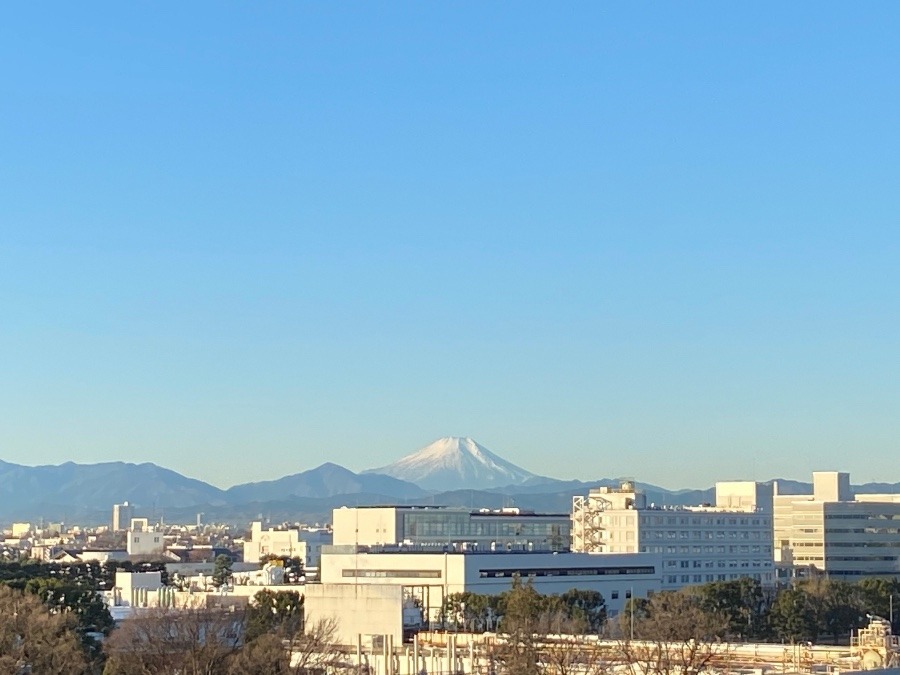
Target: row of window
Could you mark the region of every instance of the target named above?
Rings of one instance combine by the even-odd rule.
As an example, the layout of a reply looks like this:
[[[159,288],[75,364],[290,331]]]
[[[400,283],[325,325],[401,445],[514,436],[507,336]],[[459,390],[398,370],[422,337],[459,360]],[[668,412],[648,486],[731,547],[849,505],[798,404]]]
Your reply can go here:
[[[342,577],[347,578],[417,578],[438,579],[442,577],[442,570],[379,570],[357,569],[342,569]]]
[[[728,567],[733,568],[739,567],[743,568],[756,567],[764,567],[771,566],[773,562],[766,560],[753,560],[755,561],[742,560],[738,561],[734,560],[721,560],[715,561],[709,560],[703,561],[695,560],[691,561],[687,560],[666,560],[664,564],[666,568],[676,567],[685,568],[711,568],[715,567],[722,568]]]
[[[768,526],[770,523],[770,519],[765,517],[739,517],[703,516],[674,516],[642,515],[640,520],[641,524],[648,525],[652,524],[657,525],[735,525]]]
[[[480,517],[466,513],[457,514],[447,513],[423,513],[403,513],[403,527],[404,539],[413,539],[417,537],[454,537],[458,538],[477,537],[517,537],[536,538],[569,537],[570,522],[518,519],[510,517]]]
[[[660,530],[649,530],[641,533],[643,538],[651,539],[720,539],[755,539],[768,538],[769,532],[763,533],[759,531],[721,531],[682,530],[678,531],[670,530],[666,531]]]
[[[638,567],[611,567],[577,568],[535,569],[496,569],[480,570],[478,575],[482,578],[510,578],[516,576],[520,576],[524,578],[535,577],[580,576],[605,576],[628,575],[655,575],[655,566],[640,566]]]
[[[640,552],[645,553],[663,553],[672,554],[679,553],[686,554],[691,553],[696,555],[701,554],[743,553],[772,554],[772,548],[770,545],[730,546],[718,545],[720,546],[700,546],[696,545],[692,546],[650,546],[640,546]]]
[[[665,580],[667,584],[678,584],[679,582],[683,584],[731,580],[748,577],[761,581],[772,581],[772,573],[762,574],[758,573],[753,575],[735,574],[709,574],[703,575],[699,574],[689,575],[670,575],[666,576]]]

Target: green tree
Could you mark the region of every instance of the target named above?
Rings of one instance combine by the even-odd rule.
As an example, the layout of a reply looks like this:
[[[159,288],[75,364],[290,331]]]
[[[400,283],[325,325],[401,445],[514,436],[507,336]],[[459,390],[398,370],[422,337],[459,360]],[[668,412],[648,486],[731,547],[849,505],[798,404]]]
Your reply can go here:
[[[280,638],[289,638],[301,631],[303,620],[303,598],[297,591],[273,591],[266,589],[255,594],[254,599],[247,612],[246,640],[250,641],[265,634],[274,634]]]
[[[747,576],[736,580],[714,582],[695,587],[694,591],[700,598],[703,607],[710,611],[723,613],[728,619],[728,634],[736,638],[765,637],[769,631],[768,621],[769,599],[764,592],[760,582]]]
[[[607,619],[607,612],[605,600],[599,591],[575,589],[570,589],[559,596],[565,608],[568,619],[583,622],[585,626],[585,630],[595,634],[601,630]]]
[[[805,581],[797,587],[807,594],[808,609],[811,619],[811,630],[808,638],[817,642],[822,635],[830,635],[836,643],[842,636],[847,635],[850,631],[864,624],[862,593],[858,585],[838,580],[823,578],[816,578]]]
[[[89,672],[89,665],[76,633],[74,617],[67,613],[54,613],[35,596],[0,584],[0,673],[31,673],[45,675],[81,674]]]
[[[862,579],[857,585],[860,593],[860,602],[862,614],[871,614],[887,619],[893,618],[893,631],[896,635],[900,630],[900,580],[889,578],[880,577]],[[897,605],[897,611],[891,611],[893,605]]]
[[[496,601],[492,603],[492,596],[485,595],[468,592],[449,594],[444,601],[443,613],[454,627],[467,631],[480,632],[488,629],[488,624],[492,615],[491,608],[492,604],[496,606]]]
[[[543,598],[534,588],[531,581],[524,583],[515,576],[510,590],[501,594],[500,607],[502,618],[500,625],[501,631],[507,634],[506,642],[502,644],[498,651],[498,657],[504,672],[516,675],[539,675],[538,660],[538,645],[535,637],[545,605]]]
[[[214,586],[219,587],[228,583],[232,577],[232,570],[233,562],[231,558],[223,553],[215,557],[214,565],[214,569],[212,577]]]
[[[811,609],[809,595],[802,587],[784,589],[778,593],[770,611],[770,622],[775,635],[779,640],[793,642],[812,639],[817,630],[815,617]]]

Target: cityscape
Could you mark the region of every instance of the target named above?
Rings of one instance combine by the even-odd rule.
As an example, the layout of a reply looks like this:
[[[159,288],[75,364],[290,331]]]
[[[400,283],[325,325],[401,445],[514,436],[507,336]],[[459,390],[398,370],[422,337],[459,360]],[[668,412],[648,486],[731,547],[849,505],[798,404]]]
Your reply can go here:
[[[0,27],[0,506],[0,675],[858,675],[900,675],[900,189],[899,5],[895,3],[749,3],[483,2],[65,3],[5,5]]]
[[[719,481],[708,501],[695,504],[655,503],[633,478],[610,481],[571,495],[569,509],[549,512],[509,505],[496,508],[429,503],[437,486],[496,486],[512,501],[515,485],[537,489],[543,481],[469,438],[444,437],[366,477],[384,487],[420,490],[407,503],[363,492],[333,496],[341,505],[318,522],[215,522],[198,513],[192,523],[147,518],[142,504],[125,501],[110,505],[107,522],[93,525],[46,521],[10,523],[3,542],[3,575],[9,585],[40,585],[52,605],[71,608],[84,639],[105,642],[107,665],[126,658],[147,667],[177,668],[175,659],[153,667],[127,627],[157,622],[195,621],[209,629],[224,616],[234,623],[213,659],[226,659],[252,630],[284,640],[283,667],[394,673],[467,672],[514,667],[523,654],[509,651],[510,613],[515,602],[534,603],[526,621],[533,641],[523,646],[537,664],[547,659],[543,672],[560,672],[549,661],[563,657],[577,673],[644,667],[651,655],[634,646],[661,639],[652,626],[671,608],[652,606],[660,597],[679,597],[704,615],[690,628],[692,640],[714,640],[688,659],[667,653],[673,673],[702,663],[714,670],[890,667],[895,654],[893,597],[899,590],[900,492],[860,492],[842,471],[815,471],[806,494],[796,482]],[[311,629],[317,636],[313,646],[302,641]],[[266,613],[266,630],[259,628],[261,607]],[[724,646],[723,637],[742,641]]]

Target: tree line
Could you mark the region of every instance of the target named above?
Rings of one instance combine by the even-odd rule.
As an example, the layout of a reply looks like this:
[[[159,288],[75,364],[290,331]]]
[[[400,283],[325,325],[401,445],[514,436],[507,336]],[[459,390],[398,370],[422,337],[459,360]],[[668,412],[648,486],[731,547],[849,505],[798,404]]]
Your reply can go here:
[[[143,571],[161,567],[162,563],[81,563],[71,565],[15,562],[0,564],[0,672],[67,673],[122,675],[179,672],[185,674],[303,673],[312,671],[339,672],[346,664],[333,643],[334,625],[304,626],[302,596],[293,591],[259,591],[249,607],[239,610],[148,610],[116,627],[98,591],[112,589],[116,570]],[[717,653],[715,645],[731,641],[817,642],[846,640],[849,632],[866,624],[868,614],[889,618],[895,595],[900,601],[900,582],[892,579],[865,579],[856,584],[816,577],[779,590],[765,589],[756,580],[746,578],[700,585],[628,600],[616,620],[609,619],[605,599],[596,591],[573,589],[559,595],[540,595],[530,583],[515,578],[509,591],[494,595],[463,593],[447,596],[441,611],[442,624],[449,630],[500,632],[506,636],[496,653],[498,672],[535,673],[527,664],[558,662],[552,672],[565,672],[565,662],[584,664],[596,655],[585,649],[584,634],[618,639],[629,661],[652,657],[635,651],[637,643],[685,641],[684,662],[676,667],[682,672],[694,672]],[[664,650],[659,646],[653,658],[659,661]]]
[[[690,606],[692,613],[702,617],[704,625],[713,625],[715,637],[722,640],[787,642],[831,640],[835,642],[846,641],[852,631],[867,625],[869,615],[895,619],[893,630],[900,633],[900,581],[886,578],[870,578],[854,583],[820,577],[800,581],[787,588],[767,589],[754,579],[746,578],[686,587],[676,594]],[[646,631],[653,614],[668,614],[664,600],[673,598],[672,592],[657,593],[650,597],[629,599],[617,622],[608,622],[605,599],[595,591],[573,590],[557,596],[541,596],[535,592],[530,601],[530,622],[536,633],[570,632],[612,636],[631,631],[636,622],[639,629]],[[509,603],[522,595],[513,595],[513,591],[524,585],[518,582],[511,590],[497,595],[459,593],[448,596],[443,605],[441,618],[445,628],[477,632],[491,631],[508,632]],[[891,617],[892,597],[898,600],[897,617]]]
[[[334,646],[335,625],[325,621],[304,626],[302,597],[298,592],[261,590],[246,608],[150,609],[116,625],[99,591],[113,589],[116,571],[161,571],[166,581],[164,562],[112,561],[65,564],[30,561],[0,562],[0,673],[26,673],[88,675],[160,675],[174,673],[185,675],[228,675],[330,673],[344,671],[343,657]]]
[[[349,665],[335,642],[336,624],[328,621],[318,621],[304,626],[302,597],[295,591],[259,591],[251,605],[241,609],[217,608],[148,609],[114,627],[111,620],[90,637],[82,628],[82,617],[71,607],[42,597],[42,593],[0,584],[0,669],[1,673],[56,675],[193,675],[319,675],[350,672]]]

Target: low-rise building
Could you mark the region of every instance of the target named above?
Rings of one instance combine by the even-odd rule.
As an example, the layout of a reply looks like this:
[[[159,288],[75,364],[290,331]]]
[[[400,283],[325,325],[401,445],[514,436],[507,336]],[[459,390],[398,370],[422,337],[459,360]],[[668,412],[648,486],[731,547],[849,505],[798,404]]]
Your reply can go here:
[[[127,531],[126,537],[126,548],[129,556],[146,556],[162,554],[165,548],[165,542],[162,532],[156,531],[151,528]]]
[[[499,552],[463,550],[460,546],[443,551],[427,546],[360,547],[347,545],[326,547],[322,554],[321,584],[382,584],[400,586],[425,609],[427,618],[434,620],[447,596],[454,593],[498,594],[510,589],[514,578],[530,581],[538,592],[544,594],[560,594],[571,589],[596,590],[602,594],[611,615],[618,613],[632,593],[639,598],[662,588],[660,559],[658,555],[636,553],[601,556],[567,552]]]
[[[322,547],[332,544],[332,532],[324,528],[293,527],[277,529],[273,528],[263,529],[261,521],[254,521],[251,526],[250,538],[243,543],[243,560],[248,563],[257,563],[270,556],[278,557],[299,558],[303,561],[304,568],[314,573],[319,567]]]

